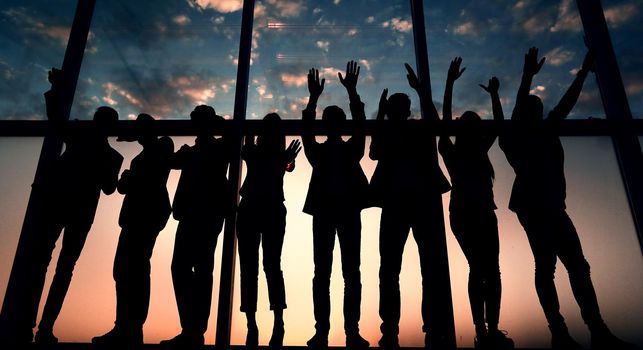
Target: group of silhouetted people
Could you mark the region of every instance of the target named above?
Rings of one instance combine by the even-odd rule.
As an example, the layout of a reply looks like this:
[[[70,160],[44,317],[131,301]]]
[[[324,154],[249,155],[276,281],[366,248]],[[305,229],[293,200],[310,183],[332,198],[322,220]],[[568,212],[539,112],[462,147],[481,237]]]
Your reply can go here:
[[[490,78],[488,85],[480,85],[491,97],[494,127],[484,130],[479,114],[468,110],[458,118],[461,126],[453,142],[447,132],[453,120],[451,105],[454,82],[464,73],[461,57],[453,60],[448,70],[438,148],[427,123],[410,123],[411,103],[407,94],[382,92],[368,157],[378,162],[370,183],[359,164],[365,153],[364,106],[357,91],[360,68],[355,61],[348,62],[345,75],[337,74],[348,95],[352,120],[350,139],[343,140],[345,113],[339,106],[326,106],[321,117],[326,140],[320,144],[315,137],[316,106],[326,84],[314,67],[308,74],[309,102],[303,111],[302,138],[287,145],[279,114],[266,114],[258,136],[247,134],[240,153],[248,168],[237,207],[236,192],[226,177],[236,144],[231,132],[224,132],[224,121],[211,106],[198,105],[190,115],[196,134],[194,146],[183,145],[176,153],[170,137],[160,137],[154,118],[141,113],[135,121],[134,136],[120,136],[119,141],[138,141],[144,148],[118,178],[123,159],[106,140],[119,115],[110,107],[98,107],[90,133],[77,133],[61,115],[59,104],[60,70],[50,72],[51,90],[46,93],[48,117],[65,142],[66,150],[53,164],[44,183],[35,183],[47,193],[36,253],[25,290],[29,297],[24,309],[28,315],[21,338],[30,341],[46,273],[56,241],[64,228],[61,252],[35,340],[46,345],[58,342],[52,330],[71,280],[73,269],[94,219],[100,192],[125,194],[119,220],[121,230],[113,268],[117,300],[115,326],[109,333],[92,339],[96,345],[141,345],[150,296],[150,263],[155,241],[172,213],[178,222],[171,270],[182,333],[160,344],[181,348],[203,346],[211,306],[215,247],[225,219],[237,210],[236,223],[241,276],[241,310],[247,317],[246,347],[257,348],[259,335],[256,318],[260,243],[274,325],[269,347],[282,348],[284,335],[285,284],[280,262],[286,227],[283,184],[285,173],[295,170],[295,160],[302,147],[313,170],[303,210],[312,216],[314,276],[312,282],[315,334],[306,344],[313,349],[327,349],[330,326],[330,283],[335,237],[339,241],[344,289],[343,314],[347,348],[364,349],[371,345],[359,333],[362,288],[360,272],[361,210],[372,206],[381,207],[380,234],[380,348],[399,349],[400,293],[399,281],[405,244],[412,229],[419,253],[422,277],[422,314],[426,346],[437,349],[449,346],[442,337],[432,334],[440,322],[429,315],[446,302],[430,283],[434,268],[447,255],[439,238],[444,230],[441,195],[451,190],[449,209],[451,228],[470,266],[468,291],[475,332],[475,348],[510,349],[515,345],[499,327],[501,292],[498,225],[493,192],[494,169],[487,153],[497,139],[516,175],[509,204],[525,230],[535,261],[535,284],[552,336],[552,349],[581,349],[569,334],[560,310],[553,276],[557,257],[565,265],[581,314],[590,331],[592,349],[635,349],[610,333],[601,316],[586,260],[576,231],[565,209],[564,153],[555,125],[570,113],[593,66],[593,53],[589,51],[571,86],[556,107],[544,119],[541,99],[529,93],[532,80],[544,64],[535,47],[525,55],[522,79],[509,126],[505,127],[497,77]],[[408,83],[418,94],[427,121],[440,121],[429,91],[407,64]],[[174,199],[171,204],[166,184],[171,168],[182,171]],[[439,168],[438,150],[450,175],[450,183]]]

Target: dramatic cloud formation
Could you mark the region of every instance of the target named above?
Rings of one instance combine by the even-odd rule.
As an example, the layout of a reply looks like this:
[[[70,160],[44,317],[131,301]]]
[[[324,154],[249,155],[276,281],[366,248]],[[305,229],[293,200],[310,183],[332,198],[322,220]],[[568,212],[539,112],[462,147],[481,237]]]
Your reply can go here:
[[[209,9],[210,8],[222,13],[228,13],[238,11],[243,7],[243,0],[187,0],[191,7],[197,8],[201,10]]]

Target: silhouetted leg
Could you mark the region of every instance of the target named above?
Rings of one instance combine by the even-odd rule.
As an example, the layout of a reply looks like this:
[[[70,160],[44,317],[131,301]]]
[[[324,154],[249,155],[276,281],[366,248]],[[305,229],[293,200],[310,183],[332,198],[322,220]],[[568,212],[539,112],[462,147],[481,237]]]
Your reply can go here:
[[[84,246],[90,228],[85,225],[69,224],[66,228],[63,236],[62,247],[59,256],[54,277],[52,282],[39,326],[39,330],[51,331],[56,320],[60,312],[71,281],[74,268]]]
[[[240,310],[243,312],[256,312],[257,304],[258,274],[260,235],[260,220],[257,212],[248,204],[242,200],[239,207],[237,219],[237,228],[238,248],[240,263],[240,271],[241,305]]]
[[[343,304],[344,320],[344,327],[346,335],[355,335],[359,333],[359,326],[361,302],[361,293],[362,287],[361,283],[360,266],[361,226],[360,211],[348,211],[340,215],[337,233],[341,252],[342,270],[344,281],[344,300]]]
[[[282,202],[275,205],[271,212],[271,216],[265,218],[264,232],[262,236],[263,262],[263,268],[266,276],[271,310],[282,310],[286,308],[285,286],[281,264],[281,258],[286,226],[286,209]]]
[[[502,292],[499,262],[499,239],[497,219],[494,211],[491,210],[480,214],[480,233],[479,246],[481,263],[485,286],[484,289],[485,295],[484,295],[486,314],[486,321],[490,330],[495,330],[498,326]]]
[[[535,264],[535,284],[538,297],[552,332],[568,333],[563,317],[560,313],[559,301],[554,280],[555,267],[557,258],[556,255],[557,247],[556,229],[552,225],[552,219],[551,215],[545,215],[542,213],[522,211],[517,213],[520,222],[526,232],[531,249],[534,256]]]
[[[171,267],[172,278],[175,295],[181,326],[184,331],[192,329],[192,323],[194,319],[193,310],[194,297],[193,292],[195,288],[194,274],[193,270],[196,253],[194,250],[197,246],[194,235],[198,233],[193,228],[194,224],[188,220],[181,220],[178,225],[175,238],[175,242]]]
[[[571,220],[566,212],[561,212],[556,220],[558,227],[558,257],[567,269],[572,290],[575,298],[581,310],[581,314],[585,322],[592,331],[596,330],[603,331],[605,325],[601,315],[595,291],[590,274],[590,266],[584,257],[581,244],[576,230]]]
[[[330,280],[332,269],[333,250],[334,246],[336,229],[334,221],[330,215],[326,214],[317,214],[313,216],[313,240],[314,262],[313,294],[314,314],[316,322],[315,328],[318,334],[327,335],[330,328],[329,318],[330,316]]]
[[[400,296],[399,275],[401,270],[402,258],[405,243],[408,237],[410,226],[408,219],[401,208],[391,205],[382,209],[380,228],[380,234],[379,247],[381,260],[379,274],[380,281],[379,286],[380,291],[379,312],[382,323],[380,327],[383,337],[392,337],[396,338],[399,333],[400,307]]]
[[[476,239],[480,232],[476,232],[479,224],[472,215],[458,211],[450,212],[450,224],[453,232],[467,260],[469,267],[468,292],[473,321],[476,328],[476,332],[478,336],[482,335],[486,333],[484,296],[484,285],[480,255],[484,253],[477,251],[485,248],[476,245],[481,241]]]
[[[194,276],[193,309],[192,312],[194,318],[192,331],[197,335],[201,335],[206,332],[211,308],[213,283],[214,255],[218,236],[223,226],[224,217],[213,217],[207,222],[197,225],[197,245],[194,251],[195,255]]]

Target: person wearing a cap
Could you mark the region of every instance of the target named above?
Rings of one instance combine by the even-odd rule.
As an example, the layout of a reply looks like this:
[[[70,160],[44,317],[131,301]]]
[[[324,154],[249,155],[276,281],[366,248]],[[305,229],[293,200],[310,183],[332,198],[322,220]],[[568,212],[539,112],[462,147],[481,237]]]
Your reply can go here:
[[[74,268],[83,248],[95,216],[101,190],[107,195],[112,194],[115,190],[123,157],[108,144],[108,134],[118,121],[118,113],[110,107],[100,107],[96,110],[92,124],[87,132],[82,132],[63,116],[61,95],[64,76],[62,71],[54,68],[49,72],[50,90],[45,93],[47,116],[56,134],[65,144],[65,151],[45,169],[45,176],[40,177],[33,185],[34,190],[39,189],[43,195],[43,201],[39,211],[39,219],[34,221],[37,233],[27,271],[28,275],[22,279],[27,282],[23,302],[15,306],[21,317],[15,324],[14,336],[30,343],[47,271],[56,242],[64,229],[61,249],[56,266],[56,271],[48,295],[35,339],[36,343],[47,344],[57,343],[57,339],[53,334],[53,326],[60,312],[71,281]]]
[[[190,114],[196,137],[194,146],[184,145],[173,156],[172,169],[182,170],[173,203],[173,217],[179,222],[176,234],[171,270],[175,294],[182,330],[180,334],[171,339],[162,341],[162,345],[185,348],[197,347],[203,345],[211,308],[213,281],[214,255],[218,236],[223,227],[224,219],[234,207],[234,193],[226,176],[230,160],[230,141],[227,132],[223,137],[217,138],[213,134],[223,128],[223,117],[217,115],[211,106],[199,105]]]
[[[118,192],[125,195],[119,218],[121,231],[114,261],[113,276],[116,283],[116,319],[114,328],[104,335],[93,338],[92,343],[99,345],[139,345],[143,343],[143,325],[147,317],[150,295],[150,260],[158,234],[164,228],[171,213],[170,202],[166,184],[171,168],[171,161],[174,150],[173,141],[168,137],[157,137],[156,122],[149,114],[139,114],[135,122],[135,137],[120,137],[122,141],[136,141],[143,146],[143,150],[131,161],[130,168],[123,172],[117,186]]]

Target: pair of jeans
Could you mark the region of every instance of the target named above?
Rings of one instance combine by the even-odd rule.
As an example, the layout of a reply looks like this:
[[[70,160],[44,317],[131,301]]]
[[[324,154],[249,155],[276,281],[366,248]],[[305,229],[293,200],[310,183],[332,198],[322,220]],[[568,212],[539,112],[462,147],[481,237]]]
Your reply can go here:
[[[341,261],[344,284],[344,299],[343,303],[344,327],[346,334],[355,334],[359,332],[359,327],[361,300],[360,249],[361,241],[361,219],[359,210],[330,210],[318,213],[313,216],[313,240],[314,262],[313,293],[314,314],[316,322],[315,326],[317,333],[327,334],[330,328],[330,279],[332,270],[333,252],[336,235],[338,237],[341,253]]]
[[[241,312],[256,313],[257,305],[259,262],[259,248],[260,242],[263,250],[263,266],[266,277],[271,310],[282,310],[286,308],[285,286],[281,264],[281,257],[286,225],[286,209],[283,202],[269,203],[256,203],[244,199],[240,202],[237,219],[237,232],[241,279]]]
[[[573,294],[581,310],[581,314],[585,322],[591,330],[604,327],[590,273],[590,267],[584,256],[578,234],[571,220],[565,210],[522,210],[517,212],[518,218],[526,233],[535,261],[535,284],[538,297],[550,327],[554,333],[557,330],[566,330],[564,319],[559,310],[560,308],[559,301],[554,280],[554,276],[557,258],[559,258],[567,270]]]
[[[452,230],[469,264],[469,270],[468,291],[473,320],[476,327],[485,327],[485,318],[488,325],[497,327],[499,320],[501,293],[501,282],[499,264],[499,248],[498,223],[494,210],[455,211],[450,211],[450,222]]]
[[[174,289],[181,325],[184,332],[194,334],[204,334],[206,330],[211,307],[213,283],[214,255],[218,236],[223,226],[224,217],[215,215],[211,217],[185,218],[179,222],[176,233],[171,270]]]

